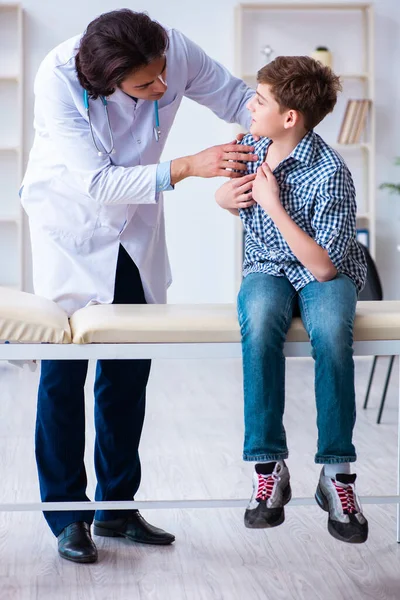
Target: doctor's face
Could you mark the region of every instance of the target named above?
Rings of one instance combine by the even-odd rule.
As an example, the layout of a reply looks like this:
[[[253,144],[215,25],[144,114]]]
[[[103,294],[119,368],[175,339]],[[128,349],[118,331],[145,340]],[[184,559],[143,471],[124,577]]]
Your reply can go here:
[[[123,80],[119,87],[125,93],[136,98],[153,101],[158,100],[163,96],[167,89],[166,77],[167,63],[165,55],[155,60],[148,65],[134,72]]]

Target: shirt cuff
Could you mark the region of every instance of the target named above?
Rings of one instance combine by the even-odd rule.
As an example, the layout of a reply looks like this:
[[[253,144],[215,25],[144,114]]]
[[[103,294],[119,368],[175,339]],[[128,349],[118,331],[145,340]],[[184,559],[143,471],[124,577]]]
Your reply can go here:
[[[174,190],[174,186],[171,185],[171,161],[167,161],[162,163],[158,164],[156,174],[156,189],[157,193],[161,193],[159,192]]]

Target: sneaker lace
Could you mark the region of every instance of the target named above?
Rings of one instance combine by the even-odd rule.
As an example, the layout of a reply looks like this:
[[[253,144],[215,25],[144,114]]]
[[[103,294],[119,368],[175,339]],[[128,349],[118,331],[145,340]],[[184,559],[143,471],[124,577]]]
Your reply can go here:
[[[280,481],[280,476],[275,473],[270,474],[272,475],[265,476],[267,475],[258,474],[258,487],[257,491],[256,500],[260,500],[264,501],[272,496],[273,489],[276,482]]]
[[[353,514],[358,512],[356,502],[353,486],[349,484],[344,487],[332,479],[333,484],[338,494],[339,498],[341,502],[342,508],[344,514]]]

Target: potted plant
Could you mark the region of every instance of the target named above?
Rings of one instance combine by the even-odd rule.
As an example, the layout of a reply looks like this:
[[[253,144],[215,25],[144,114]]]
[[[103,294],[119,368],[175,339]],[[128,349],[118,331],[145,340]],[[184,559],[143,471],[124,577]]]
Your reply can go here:
[[[384,189],[388,190],[390,194],[400,194],[400,183],[382,183],[379,187],[379,189]],[[400,166],[400,157],[396,157],[394,164]],[[397,250],[400,251],[400,244],[397,245]]]
[[[385,189],[389,191],[389,193],[394,194],[400,194],[400,183],[382,183],[379,187],[379,189]],[[400,166],[400,157],[397,157],[394,164]]]

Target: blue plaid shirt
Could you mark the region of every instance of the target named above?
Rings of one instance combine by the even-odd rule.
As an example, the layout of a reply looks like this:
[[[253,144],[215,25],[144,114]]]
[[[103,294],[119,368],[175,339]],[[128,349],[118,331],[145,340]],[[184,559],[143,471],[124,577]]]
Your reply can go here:
[[[366,263],[363,252],[356,240],[356,211],[355,190],[351,174],[341,157],[313,131],[309,131],[286,159],[279,164],[273,172],[279,185],[281,203],[294,222],[328,252],[330,259],[339,272],[351,278],[359,291],[364,287],[366,276]],[[243,270],[244,277],[253,272],[262,272],[276,276],[285,276],[298,291],[316,278],[312,274],[295,256],[273,221],[259,205],[255,205],[246,209],[240,209],[239,213],[245,230],[245,252]],[[251,134],[247,134],[240,143],[254,146],[259,160],[247,163],[248,173],[254,173],[265,159],[271,139],[263,138],[256,142]]]

